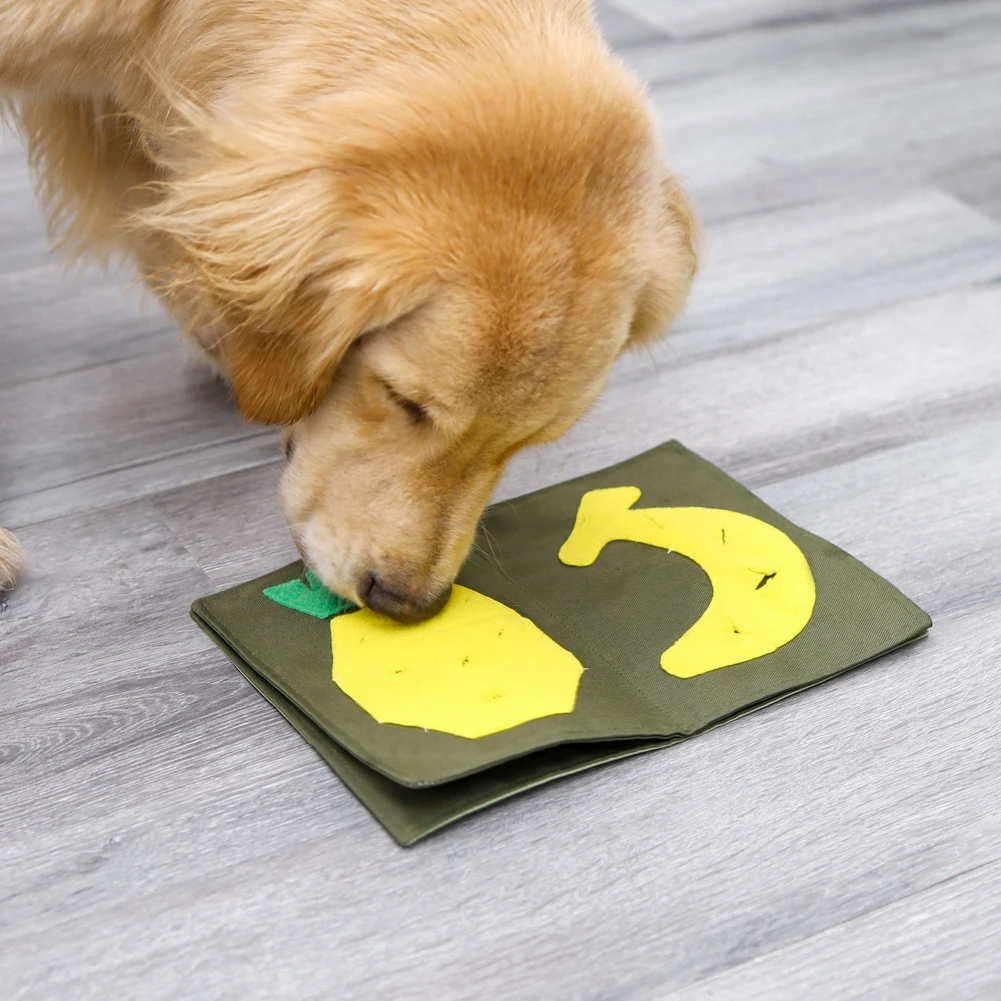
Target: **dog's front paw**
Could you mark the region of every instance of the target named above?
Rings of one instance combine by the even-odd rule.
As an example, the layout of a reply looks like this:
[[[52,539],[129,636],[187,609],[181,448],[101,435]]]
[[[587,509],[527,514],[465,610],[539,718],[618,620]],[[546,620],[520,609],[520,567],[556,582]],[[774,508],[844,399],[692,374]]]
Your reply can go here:
[[[26,560],[24,551],[20,544],[13,534],[0,527],[0,592],[13,587],[18,574],[24,567]]]

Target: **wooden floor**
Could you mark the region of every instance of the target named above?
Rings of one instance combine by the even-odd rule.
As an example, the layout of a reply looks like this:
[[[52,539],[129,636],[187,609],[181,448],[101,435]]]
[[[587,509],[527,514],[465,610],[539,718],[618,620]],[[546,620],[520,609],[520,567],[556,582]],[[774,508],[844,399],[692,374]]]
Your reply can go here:
[[[0,609],[0,995],[20,999],[281,999],[535,1001],[1001,998],[1001,7],[997,0],[620,0],[599,10],[610,41],[651,88],[674,167],[689,179],[707,222],[708,263],[687,317],[664,349],[623,362],[599,408],[558,446],[519,459],[501,488],[505,496],[601,466],[673,436],[717,463],[794,520],[846,547],[917,600],[936,620],[931,638],[914,648],[677,747],[538,790],[406,850],[398,849],[310,750],[187,620],[191,599],[294,557],[275,506],[276,436],[240,424],[219,385],[184,360],[174,330],[110,278],[64,275],[49,258],[22,157],[9,140],[0,159],[0,524],[16,528],[32,559],[32,572]]]

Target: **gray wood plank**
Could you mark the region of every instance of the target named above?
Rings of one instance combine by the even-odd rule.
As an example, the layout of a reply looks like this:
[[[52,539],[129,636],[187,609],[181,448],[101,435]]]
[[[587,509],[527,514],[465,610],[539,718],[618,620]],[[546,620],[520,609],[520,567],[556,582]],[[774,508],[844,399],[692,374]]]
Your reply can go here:
[[[991,863],[759,960],[755,960],[669,996],[670,1001],[755,1001],[798,1001],[804,997],[851,999],[879,998],[883,1001],[939,1001],[944,998],[961,998],[965,1001],[992,1001],[1001,996],[1001,951],[998,947],[1001,924],[1001,865]]]
[[[172,663],[183,673],[189,658],[209,648],[187,623],[187,610],[194,596],[210,584],[162,517],[150,505],[140,502],[30,527],[19,533],[31,561],[22,585],[6,596],[0,618],[0,712],[9,713],[38,704],[54,704],[86,694],[88,698],[148,673],[157,677]]]
[[[0,132],[0,388],[144,354],[169,350],[177,343],[178,333],[149,295],[143,296],[135,285],[134,272],[122,264],[107,275],[96,267],[73,266],[51,256],[41,214],[36,203],[22,149],[8,137],[5,143]]]
[[[885,197],[827,201],[734,220],[709,229],[707,263],[695,287],[688,311],[670,340],[675,351],[689,357],[906,300],[914,296],[993,280],[1001,276],[1001,226],[943,193],[929,189],[910,189]]]
[[[613,3],[597,0],[592,5],[595,17],[605,39],[611,47],[621,50],[638,45],[647,45],[666,41],[666,37],[654,27],[622,9]]]
[[[177,329],[159,314],[158,307],[129,287],[131,280],[127,275],[104,275],[91,270],[69,273],[57,263],[49,261],[36,266],[0,274],[0,303],[4,304],[0,327],[0,390],[79,370],[153,353],[164,353],[176,348],[179,338]]]
[[[22,150],[19,142],[6,125],[0,127],[0,165],[5,166],[12,163],[19,163],[23,158]]]
[[[1001,822],[991,794],[1001,752],[995,717],[1001,576],[993,556],[1001,545],[1001,524],[984,500],[1001,490],[1000,421],[773,485],[761,494],[783,512],[851,549],[926,605],[937,619],[930,641],[662,754],[553,786],[464,824],[410,852],[397,850],[318,766],[304,746],[265,709],[233,701],[183,716],[183,725],[122,742],[94,759],[46,774],[37,789],[5,788],[4,809],[34,825],[8,824],[0,844],[7,924],[0,932],[0,972],[25,998],[142,993],[144,997],[323,996],[330,983],[316,983],[315,949],[320,942],[346,997],[496,997],[501,998],[654,997],[899,899],[1001,855]]]
[[[976,208],[1001,221],[1001,158],[981,157],[956,164],[939,172],[934,179],[946,190]]]
[[[4,140],[4,133],[0,129],[0,202],[4,206],[0,217],[0,274],[6,275],[10,270],[28,270],[48,262],[48,248],[43,220],[35,202],[35,197],[23,150],[9,139]]]
[[[296,841],[302,817],[316,809],[316,835],[351,824],[371,833],[367,816],[307,746],[272,712],[187,617],[190,601],[212,588],[161,516],[146,501],[31,525],[21,535],[33,561],[25,581],[0,604],[0,837],[10,848],[0,865],[0,935],[15,932],[29,913],[44,923],[64,918],[69,897],[121,899],[121,892],[140,893],[143,882],[184,870],[193,842],[218,829],[205,821],[220,809],[248,835],[242,816],[266,830],[276,819],[261,809],[262,791],[280,779],[286,822],[274,829],[280,841]],[[119,853],[136,867],[129,882],[109,878],[103,859]],[[56,895],[39,894],[38,877],[47,871]],[[128,832],[138,825],[145,831],[138,840]],[[192,827],[182,835],[178,823]]]
[[[994,0],[951,0],[947,3],[875,4],[864,19],[813,21],[775,26],[766,31],[740,32],[704,39],[633,46],[621,55],[624,63],[646,83],[671,89],[696,86],[692,93],[706,98],[725,89],[727,80],[744,91],[730,94],[734,109],[756,108],[766,97],[779,109],[822,97],[825,81],[829,102],[813,106],[818,114],[842,114],[838,107],[846,97],[863,91],[900,90],[936,77],[964,79],[970,72],[991,68],[990,52],[1001,18]],[[704,101],[680,108],[679,114],[695,117],[712,106],[717,113],[727,110],[720,103]],[[806,95],[780,87],[782,79],[808,85]]]
[[[22,383],[0,390],[0,424],[13,430],[5,438],[3,479],[0,483],[0,521],[12,528],[77,511],[148,494],[202,478],[272,460],[277,453],[276,434],[271,430],[245,425],[234,411],[226,387],[199,363],[183,364],[180,351],[172,350],[50,377],[42,383]],[[35,406],[41,393],[46,407]]]
[[[625,361],[596,405],[573,430],[556,444],[516,456],[499,488],[499,496],[506,497],[616,462],[674,436],[753,487],[910,442],[952,432],[970,423],[1001,415],[1001,352],[997,351],[1001,286],[993,284],[920,299],[742,346],[704,352],[695,335],[677,334],[651,358],[641,352]],[[774,309],[783,309],[779,296]]]
[[[863,93],[841,105],[841,117],[817,115],[806,106],[783,114],[765,106],[759,116],[750,114],[726,124],[671,126],[672,109],[680,103],[677,95],[653,95],[668,129],[670,163],[688,182],[707,220],[726,218],[822,198],[869,194],[892,198],[903,186],[938,174],[984,151],[992,158],[1001,154],[1001,141],[983,133],[982,122],[995,119],[1001,110],[996,96],[1001,88],[1001,72],[985,72],[972,81],[935,81],[910,89],[904,98],[870,101]],[[785,85],[795,91],[798,82],[789,79]]]
[[[689,39],[712,34],[731,32],[741,29],[774,29],[781,26],[818,22],[824,23],[863,16],[888,6],[886,0],[841,0],[833,5],[827,0],[743,0],[739,4],[729,0],[699,0],[698,4],[686,0],[614,0],[618,6],[675,37]],[[891,5],[895,8],[921,4],[927,0],[899,0]]]
[[[1001,27],[1001,10],[987,0],[886,10],[881,16],[838,24],[808,24],[767,32],[734,35],[690,45],[643,46],[623,53],[631,68],[650,83],[666,136],[671,166],[686,177],[708,219],[717,219],[781,205],[867,192],[892,192],[969,159],[997,157],[1001,138],[982,124],[1001,115],[995,38]]]
[[[217,589],[229,587],[249,578],[260,575],[299,558],[281,514],[277,498],[278,463],[258,466],[167,492],[153,499],[158,510]],[[222,521],[218,516],[219,510],[227,510],[231,515]]]

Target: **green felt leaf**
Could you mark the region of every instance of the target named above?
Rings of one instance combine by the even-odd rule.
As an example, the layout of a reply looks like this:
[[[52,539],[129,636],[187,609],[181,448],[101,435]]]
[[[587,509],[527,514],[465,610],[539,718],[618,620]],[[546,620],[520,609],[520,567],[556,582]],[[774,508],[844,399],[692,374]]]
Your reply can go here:
[[[306,571],[304,579],[300,577],[290,581],[264,589],[263,594],[271,600],[283,606],[317,618],[324,619],[357,610],[357,606],[349,600],[337,595],[325,587],[312,571]]]

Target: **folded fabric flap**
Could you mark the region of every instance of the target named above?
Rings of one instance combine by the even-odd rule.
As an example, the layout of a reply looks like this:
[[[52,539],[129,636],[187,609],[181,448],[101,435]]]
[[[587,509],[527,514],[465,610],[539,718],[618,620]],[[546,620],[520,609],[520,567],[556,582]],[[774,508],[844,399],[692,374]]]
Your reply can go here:
[[[209,634],[254,687],[283,715],[399,844],[406,847],[439,829],[468,815],[543,784],[590,768],[665,746],[671,742],[663,740],[601,742],[562,745],[529,754],[468,777],[446,783],[414,788],[397,783],[366,765],[347,751],[228,647],[203,619],[193,612],[194,620]]]
[[[535,751],[474,774],[445,783],[415,787],[399,784],[356,758],[247,663],[203,617],[200,601],[192,606],[192,617],[251,683],[297,730],[400,846],[407,847],[451,823],[534,788],[589,769],[668,746],[684,738],[666,739],[660,738],[569,743]],[[706,728],[710,729],[784,699],[826,679],[820,678],[814,683],[778,694],[746,707]]]

